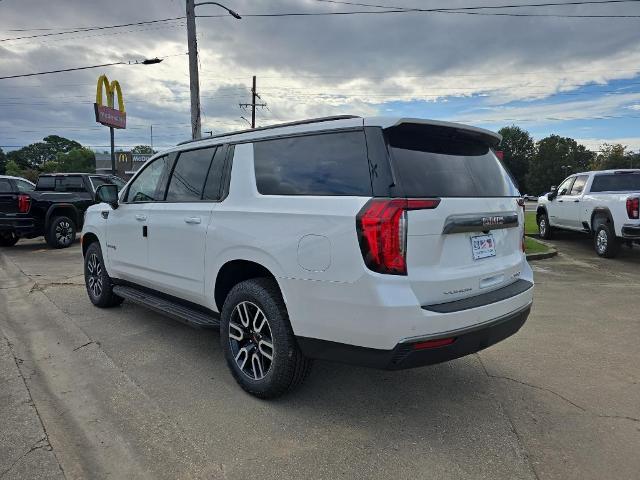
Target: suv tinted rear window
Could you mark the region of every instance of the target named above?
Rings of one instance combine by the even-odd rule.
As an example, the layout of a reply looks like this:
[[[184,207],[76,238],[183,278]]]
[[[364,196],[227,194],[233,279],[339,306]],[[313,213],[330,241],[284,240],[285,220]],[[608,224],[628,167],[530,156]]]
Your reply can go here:
[[[620,191],[640,191],[640,173],[615,173],[611,174],[601,174],[594,177],[590,191],[593,192]]]
[[[409,197],[510,197],[520,195],[507,171],[487,144],[472,134],[455,128],[413,124],[404,124],[384,130],[391,152],[394,171],[399,178],[404,194]]]
[[[331,196],[340,195],[371,196],[372,192],[364,133],[359,131],[329,133],[262,141],[254,143],[254,156],[257,190],[264,195],[300,195]]]

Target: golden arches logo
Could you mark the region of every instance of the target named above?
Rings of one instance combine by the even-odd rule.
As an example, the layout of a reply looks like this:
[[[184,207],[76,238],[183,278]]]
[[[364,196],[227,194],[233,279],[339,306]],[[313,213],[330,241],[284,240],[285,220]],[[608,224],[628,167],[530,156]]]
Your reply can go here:
[[[96,101],[94,105],[96,117],[96,121],[104,125],[114,128],[126,128],[126,112],[121,88],[118,81],[114,80],[109,83],[107,76],[103,74],[98,79],[96,90]],[[106,90],[107,106],[103,105],[103,92]],[[114,109],[114,98],[117,94],[118,109]]]
[[[122,92],[119,82],[116,79],[109,83],[107,76],[103,74],[98,79],[96,94],[96,104],[101,107],[102,105],[103,90],[106,90],[107,98],[107,106],[114,109],[114,93],[117,93],[118,103],[118,109],[121,113],[125,113],[125,109]]]

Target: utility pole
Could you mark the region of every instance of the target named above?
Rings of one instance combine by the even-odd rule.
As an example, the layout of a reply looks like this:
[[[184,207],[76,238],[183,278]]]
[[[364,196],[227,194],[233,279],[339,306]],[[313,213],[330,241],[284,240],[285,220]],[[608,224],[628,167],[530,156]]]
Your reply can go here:
[[[256,77],[254,74],[252,81],[252,88],[251,92],[252,96],[252,103],[241,103],[239,104],[241,108],[248,107],[250,106],[252,108],[251,125],[251,129],[255,128],[256,107],[265,107],[268,105],[265,103],[256,103],[256,99],[261,99],[257,92],[256,83]]]
[[[188,41],[189,70],[190,80],[191,118],[192,139],[197,139],[201,138],[201,120],[200,101],[199,80],[198,57],[196,31],[195,12],[195,0],[186,0],[187,33]]]
[[[186,0],[187,37],[188,43],[189,68],[190,80],[191,106],[191,117],[192,139],[197,139],[201,138],[201,114],[199,82],[198,57],[195,14],[195,7],[207,4],[216,5],[224,9],[236,19],[241,19],[241,16],[232,10],[217,2],[205,2],[195,3],[195,0]]]
[[[150,146],[153,153],[153,126],[151,123],[150,128]]]

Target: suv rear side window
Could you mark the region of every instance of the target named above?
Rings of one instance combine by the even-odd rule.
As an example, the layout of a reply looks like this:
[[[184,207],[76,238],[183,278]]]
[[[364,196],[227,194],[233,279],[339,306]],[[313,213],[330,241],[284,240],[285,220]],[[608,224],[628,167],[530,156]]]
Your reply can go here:
[[[156,159],[145,167],[144,169],[131,184],[127,193],[127,202],[147,202],[160,201],[164,200],[165,191],[171,162],[169,156],[164,156]]]
[[[616,191],[620,192],[631,191],[640,191],[640,173],[631,172],[627,173],[600,174],[595,176],[590,191],[593,192],[599,192]]]
[[[394,171],[399,178],[404,194],[409,197],[512,197],[520,195],[508,172],[487,144],[475,136],[462,130],[453,128],[415,124],[404,124],[384,130],[391,152]]]
[[[202,149],[181,152],[178,158],[172,174],[167,192],[166,201],[173,202],[196,201],[201,199],[206,177],[216,148],[204,148]]]
[[[292,195],[333,196],[338,195],[371,196],[372,191],[364,132],[359,131],[329,133],[254,142],[254,156],[256,180],[259,193],[265,195]]]

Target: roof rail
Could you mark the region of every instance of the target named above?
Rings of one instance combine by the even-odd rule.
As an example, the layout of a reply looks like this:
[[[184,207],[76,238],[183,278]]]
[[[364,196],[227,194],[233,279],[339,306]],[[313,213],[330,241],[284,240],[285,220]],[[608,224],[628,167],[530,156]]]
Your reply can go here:
[[[178,143],[178,145],[181,145],[198,142],[215,138],[219,138],[236,135],[252,132],[268,130],[277,128],[309,124],[339,120],[359,118],[362,117],[351,115],[340,115],[336,116],[331,116],[315,118],[272,125],[250,129],[247,129],[238,131],[219,134],[214,135],[198,139],[189,140]]]

